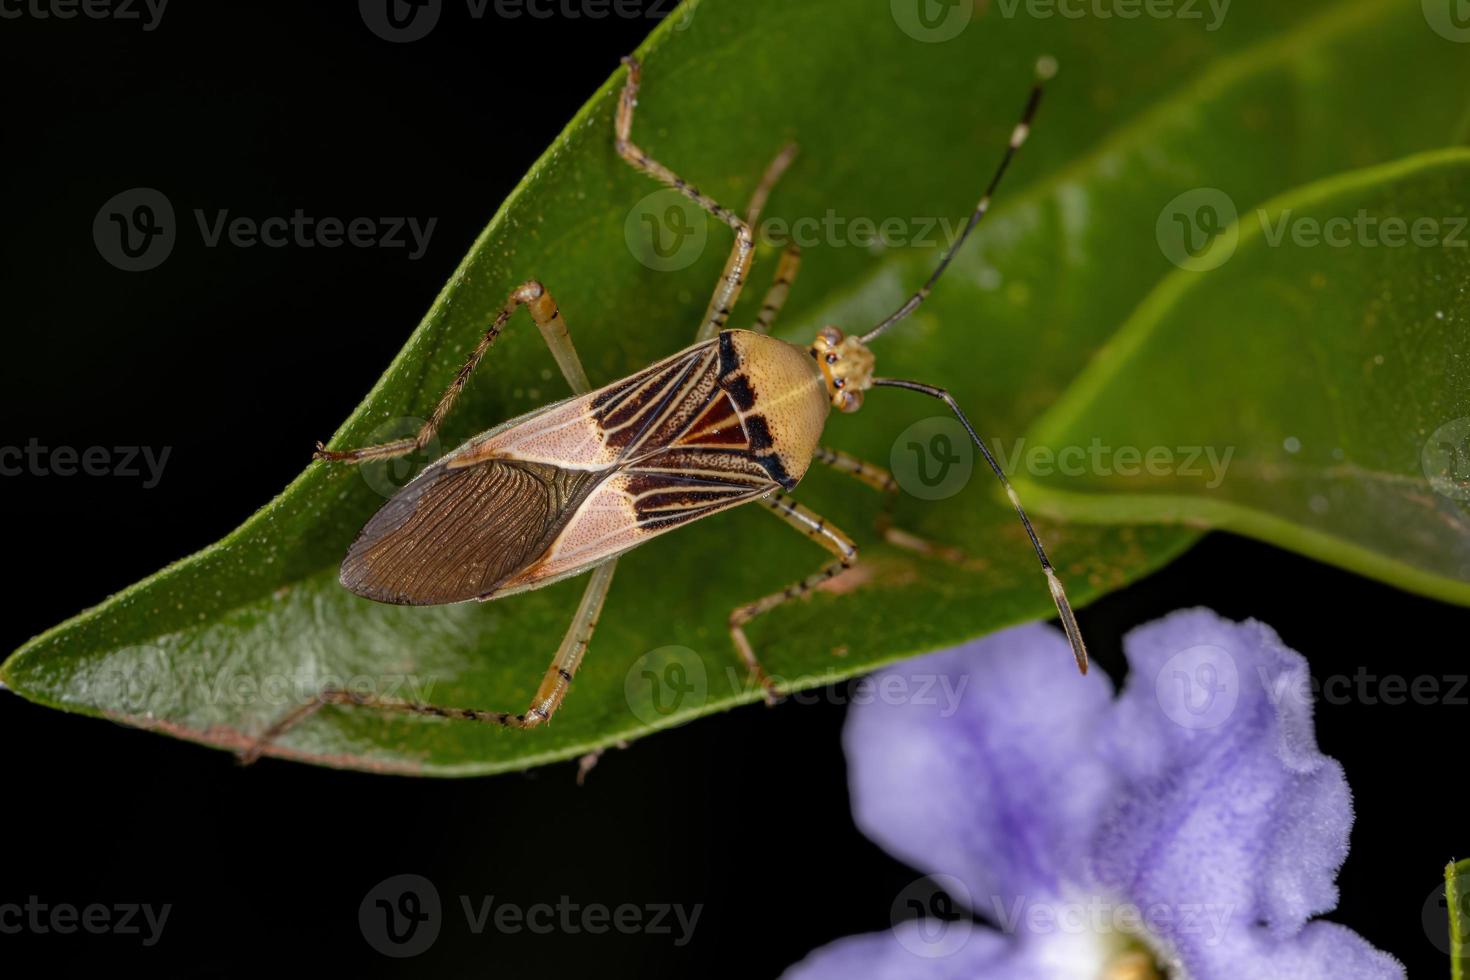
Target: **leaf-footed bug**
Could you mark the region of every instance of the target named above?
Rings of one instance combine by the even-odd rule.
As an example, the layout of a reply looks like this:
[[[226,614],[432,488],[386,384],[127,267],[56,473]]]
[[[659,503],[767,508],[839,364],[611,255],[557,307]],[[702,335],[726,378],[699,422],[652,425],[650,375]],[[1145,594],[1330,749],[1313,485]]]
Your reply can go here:
[[[337,689],[327,689],[270,725],[242,758],[252,762],[281,736],[324,705],[343,705],[531,728],[549,720],[560,705],[587,648],[621,553],[690,522],[754,500],[833,554],[822,568],[789,587],[733,609],[728,625],[736,651],[773,702],[777,693],[744,633],[750,620],[808,592],[855,564],[859,550],[848,536],[788,496],[815,459],[882,492],[890,504],[899,487],[889,472],[818,443],[832,408],[855,413],[872,387],[907,389],[939,399],[951,409],[1004,487],[1036,553],[1079,668],[1087,671],[1087,652],[1064,588],[1003,469],[948,391],[930,384],[875,376],[870,343],[920,306],[985,213],[1010,163],[1027,136],[1055,61],[1041,59],[1037,79],[999,165],[968,222],[922,287],[881,323],[856,336],[826,325],[806,348],[768,336],[798,270],[801,251],[789,244],[780,258],[773,283],[751,330],[725,327],[752,265],[757,220],[773,187],[796,154],[789,145],[771,162],[742,218],[702,193],[630,141],[641,71],[637,60],[625,58],[628,73],[615,118],[615,150],[631,166],[676,190],[732,229],[736,240],[692,346],[612,384],[593,391],[556,302],[542,284],[531,280],[514,289],[416,437],[348,451],[317,447],[318,460],[345,464],[405,455],[429,445],[468,380],[518,308],[527,308],[575,395],[480,434],[429,466],[385,504],[358,535],[341,567],[341,583],[357,595],[389,604],[426,605],[493,599],[540,587],[592,570],[581,601],[531,705],[522,713],[446,707]],[[893,527],[886,506],[879,527],[889,543],[934,556],[947,551]]]

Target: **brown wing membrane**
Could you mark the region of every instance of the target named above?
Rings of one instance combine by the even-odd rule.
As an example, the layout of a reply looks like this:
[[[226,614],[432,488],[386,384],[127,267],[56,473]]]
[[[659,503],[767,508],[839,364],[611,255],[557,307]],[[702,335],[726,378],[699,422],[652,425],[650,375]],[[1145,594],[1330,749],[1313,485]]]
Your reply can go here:
[[[442,462],[433,465],[392,499],[372,518],[353,544],[341,568],[341,585],[360,596],[386,603],[410,605],[443,604],[480,598],[541,554],[585,496],[606,474],[515,460],[493,459],[454,469]]]

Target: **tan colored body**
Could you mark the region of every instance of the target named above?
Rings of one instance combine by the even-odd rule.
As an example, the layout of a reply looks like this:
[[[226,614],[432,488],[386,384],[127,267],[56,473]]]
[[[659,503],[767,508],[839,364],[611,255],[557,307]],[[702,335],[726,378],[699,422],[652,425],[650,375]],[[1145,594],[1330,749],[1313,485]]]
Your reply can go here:
[[[621,553],[676,527],[754,499],[833,556],[819,569],[787,587],[732,609],[728,623],[734,648],[772,703],[778,686],[762,667],[743,629],[751,620],[811,592],[854,564],[859,550],[848,536],[783,493],[797,485],[814,459],[885,494],[882,537],[895,546],[942,558],[955,554],[893,527],[886,514],[899,488],[890,473],[818,443],[830,410],[857,411],[872,386],[907,388],[943,400],[953,411],[1006,489],[1034,546],[1080,668],[1086,671],[1086,649],[1060,582],[1002,469],[947,391],[923,383],[875,378],[869,342],[918,307],[989,206],[991,195],[1026,135],[1041,96],[1037,82],[997,172],[963,232],[944,254],[931,278],[893,314],[865,334],[848,336],[835,326],[823,327],[808,349],[767,336],[800,265],[800,249],[789,243],[751,330],[724,330],[750,272],[756,240],[752,230],[775,182],[794,158],[794,144],[780,151],[758,184],[743,220],[650,156],[630,138],[641,73],[637,61],[625,58],[628,73],[615,116],[615,151],[634,168],[678,191],[732,230],[736,240],[692,346],[628,378],[593,391],[557,305],[541,283],[529,280],[511,293],[415,438],[338,451],[318,444],[318,460],[352,463],[405,455],[429,445],[468,380],[516,310],[525,307],[545,339],[575,396],[519,418],[478,436],[435,463],[385,504],[358,536],[342,566],[341,583],[359,595],[384,602],[422,605],[501,597],[592,570],[580,603],[530,706],[520,713],[438,705],[330,688],[275,721],[243,756],[248,762],[326,704],[529,728],[548,722],[561,704],[588,647]]]
[[[809,467],[831,407],[828,381],[811,351],[752,331],[726,330],[714,340],[696,344],[632,376],[523,416],[473,439],[424,471],[369,522],[343,562],[342,583],[359,595],[388,603],[423,605],[495,598],[537,588],[578,574],[683,524],[796,485]],[[457,515],[452,527],[437,530],[450,512]]]

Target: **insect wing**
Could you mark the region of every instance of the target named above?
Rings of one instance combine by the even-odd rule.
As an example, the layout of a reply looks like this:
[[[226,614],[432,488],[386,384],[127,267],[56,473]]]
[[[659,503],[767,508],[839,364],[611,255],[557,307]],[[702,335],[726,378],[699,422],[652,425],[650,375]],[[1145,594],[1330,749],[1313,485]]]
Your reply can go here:
[[[349,551],[341,570],[341,584],[356,594],[385,603],[419,605],[450,603],[480,598],[541,554],[603,474],[515,460],[491,459],[469,467],[452,467],[447,459],[434,464],[386,504],[367,524]]]
[[[767,493],[778,486],[762,463],[750,455],[752,444],[732,395],[720,386],[720,358],[716,343],[693,346],[626,379],[522,417],[470,441],[430,467],[389,501],[360,533],[342,566],[341,583],[355,593],[381,602],[420,605],[450,603],[522,591],[573,575],[680,525]]]

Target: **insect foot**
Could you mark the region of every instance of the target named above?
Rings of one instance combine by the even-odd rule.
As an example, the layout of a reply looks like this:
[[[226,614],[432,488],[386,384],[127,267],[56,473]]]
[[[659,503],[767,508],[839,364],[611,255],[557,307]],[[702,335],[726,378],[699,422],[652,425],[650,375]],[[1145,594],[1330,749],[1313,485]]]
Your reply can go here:
[[[776,684],[761,665],[743,629],[743,624],[750,621],[760,610],[752,606],[742,606],[732,611],[728,621],[732,639],[741,658],[747,667],[751,678],[761,685],[765,702],[769,706],[775,706],[782,699],[782,695]]]

